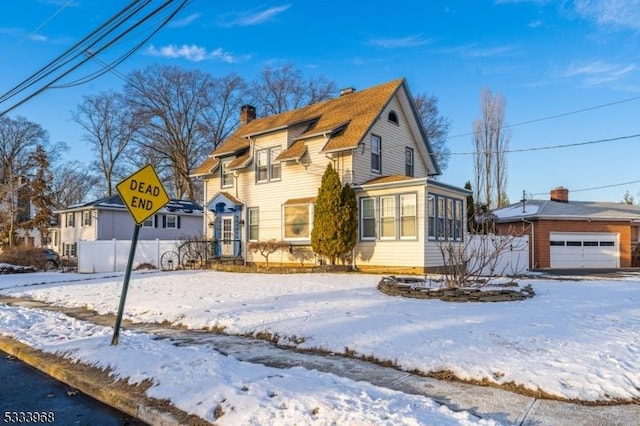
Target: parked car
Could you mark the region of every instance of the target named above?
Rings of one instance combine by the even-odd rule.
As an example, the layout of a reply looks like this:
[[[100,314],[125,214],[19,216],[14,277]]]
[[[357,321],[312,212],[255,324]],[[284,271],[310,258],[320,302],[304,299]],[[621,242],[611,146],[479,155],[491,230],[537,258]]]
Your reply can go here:
[[[60,257],[54,250],[50,249],[43,249],[43,254],[46,260],[46,269],[49,270],[57,269],[60,265],[61,261],[60,262]]]

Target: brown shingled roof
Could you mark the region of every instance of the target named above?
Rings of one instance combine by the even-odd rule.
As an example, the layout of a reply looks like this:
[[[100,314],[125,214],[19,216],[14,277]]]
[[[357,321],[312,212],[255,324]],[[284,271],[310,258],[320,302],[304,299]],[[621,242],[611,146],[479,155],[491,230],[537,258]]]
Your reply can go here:
[[[251,152],[252,151],[248,150],[247,151],[240,155],[228,164],[228,169],[232,170],[242,168],[246,166],[249,162],[251,159]]]
[[[232,154],[249,147],[249,141],[247,136],[251,136],[307,122],[311,124],[300,137],[310,134],[328,133],[348,123],[343,130],[329,140],[323,150],[329,152],[355,148],[363,137],[392,96],[404,82],[404,79],[398,79],[383,84],[294,110],[266,117],[253,120],[239,128],[234,134],[223,142],[211,155],[218,156]]]
[[[278,161],[282,161],[299,160],[305,154],[307,150],[306,146],[303,141],[299,140],[292,144],[289,148],[282,151],[280,155],[274,160]]]
[[[362,185],[375,184],[387,183],[405,181],[409,180],[413,180],[415,178],[402,175],[391,175],[387,176],[383,176],[374,178],[362,183]]]
[[[219,160],[215,158],[211,157],[207,157],[201,165],[199,166],[192,172],[191,176],[199,176],[206,175],[212,173],[216,169],[219,164]]]

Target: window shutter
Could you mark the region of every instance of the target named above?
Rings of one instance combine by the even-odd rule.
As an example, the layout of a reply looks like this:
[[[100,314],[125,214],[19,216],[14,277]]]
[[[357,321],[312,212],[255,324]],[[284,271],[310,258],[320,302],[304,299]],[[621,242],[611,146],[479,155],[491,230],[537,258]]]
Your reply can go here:
[[[166,228],[166,217],[167,216],[163,215],[163,222],[162,227],[165,228]]]
[[[177,216],[177,228],[180,229],[181,225],[181,217],[179,216]]]
[[[158,215],[154,215],[154,228],[157,228],[158,226]]]

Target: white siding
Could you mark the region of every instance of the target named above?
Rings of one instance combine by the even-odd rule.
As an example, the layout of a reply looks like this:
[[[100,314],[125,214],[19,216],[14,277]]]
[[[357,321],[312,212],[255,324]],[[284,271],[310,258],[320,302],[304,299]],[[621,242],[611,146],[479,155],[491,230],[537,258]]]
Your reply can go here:
[[[427,212],[424,217],[425,229],[425,237],[427,240],[424,263],[428,267],[443,266],[443,260],[440,246],[441,242],[433,239],[429,239],[427,226],[428,222]],[[427,185],[427,193],[425,197],[425,213],[427,210],[428,195],[433,194],[442,195],[450,198],[462,200],[463,225],[463,243],[468,238],[468,234],[466,232],[466,197],[455,191],[444,188]],[[449,243],[447,240],[445,244]]]
[[[359,148],[354,151],[353,158],[355,174],[355,182],[360,184],[377,177],[391,175],[405,175],[405,147],[413,148],[414,152],[414,177],[426,177],[427,169],[424,160],[416,144],[416,139],[411,131],[408,120],[414,119],[406,116],[396,96],[394,96],[391,101],[382,112],[379,118],[364,138],[364,149]],[[374,173],[371,169],[371,134],[381,137],[382,157],[382,173]],[[392,110],[397,113],[399,121],[398,126],[388,120],[388,114]]]
[[[416,209],[416,216],[417,238],[413,240],[395,239],[391,240],[361,241],[360,231],[355,251],[355,262],[357,266],[366,267],[378,267],[423,268],[425,245],[425,188],[424,184],[415,184],[402,187],[391,187],[383,189],[365,190],[356,192],[360,204],[360,198],[373,197],[377,200],[382,196],[406,194],[415,194],[417,202]],[[395,220],[399,220],[397,215]]]
[[[248,216],[247,209],[253,207],[259,207],[259,240],[278,239],[283,240],[282,225],[282,214],[283,204],[290,199],[313,197],[317,196],[317,192],[320,185],[322,176],[330,159],[321,151],[327,141],[323,136],[312,139],[306,140],[307,152],[303,162],[290,161],[281,163],[281,179],[276,181],[256,183],[255,158],[247,168],[236,171],[237,175],[236,183],[233,188],[221,188],[219,173],[206,181],[206,195],[209,202],[219,191],[225,191],[243,203],[243,218],[245,222],[242,232],[241,239],[246,250]],[[275,132],[255,139],[256,150],[279,146],[286,149],[287,132]],[[287,253],[276,253],[270,256],[270,261],[300,263],[303,256],[306,263],[313,263],[315,260],[313,255],[299,253],[303,248],[294,248],[294,256]],[[260,254],[245,253],[244,257],[249,261],[264,261]],[[344,164],[349,164],[349,160],[337,155],[338,171],[344,170]],[[212,238],[213,229],[207,225],[207,238]],[[213,218],[212,213],[208,213],[207,223]]]

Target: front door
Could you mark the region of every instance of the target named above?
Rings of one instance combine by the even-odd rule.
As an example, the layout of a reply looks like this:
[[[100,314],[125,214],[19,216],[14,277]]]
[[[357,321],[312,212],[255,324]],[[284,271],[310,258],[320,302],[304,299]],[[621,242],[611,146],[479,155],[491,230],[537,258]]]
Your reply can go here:
[[[234,250],[234,220],[233,216],[222,217],[222,230],[221,234],[222,244],[222,257],[232,257],[235,255]]]

